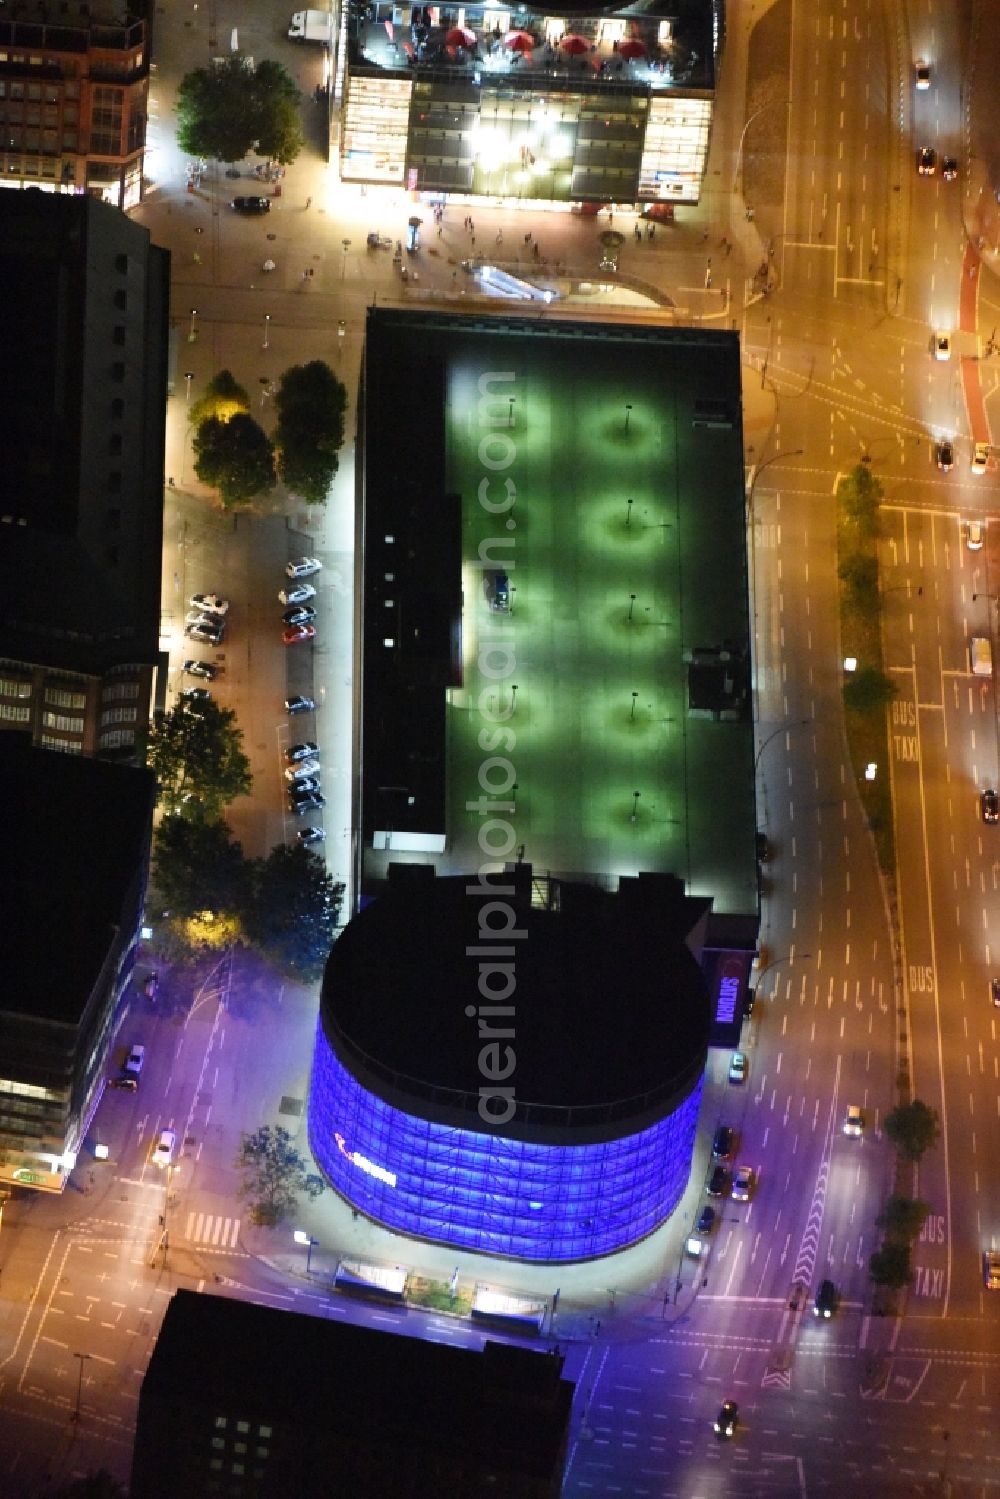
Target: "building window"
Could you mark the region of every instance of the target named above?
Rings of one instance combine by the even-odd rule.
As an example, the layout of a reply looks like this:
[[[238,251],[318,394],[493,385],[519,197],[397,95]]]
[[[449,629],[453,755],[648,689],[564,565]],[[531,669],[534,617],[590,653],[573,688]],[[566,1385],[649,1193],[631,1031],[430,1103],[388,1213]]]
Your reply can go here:
[[[46,711],[42,714],[42,720],[44,727],[69,733],[73,733],[82,735],[84,727],[84,719]]]
[[[135,747],[135,729],[112,729],[101,732],[98,743],[99,750],[108,750]]]
[[[108,709],[102,712],[100,722],[102,727],[120,723],[135,723],[137,719],[137,709],[133,707],[119,707]]]
[[[214,1422],[215,1428],[218,1429],[225,1430],[227,1426],[227,1419],[225,1416],[217,1415]]]
[[[55,707],[61,707],[82,710],[86,708],[86,694],[48,686],[45,691],[45,702]]]
[[[29,723],[31,715],[30,707],[22,707],[7,703],[0,702],[0,721],[19,723]]]
[[[221,1437],[214,1437],[211,1444],[214,1449],[219,1450],[225,1448],[225,1438]]]
[[[107,702],[138,699],[139,693],[139,685],[135,682],[124,682],[107,685],[102,692],[102,701]]]
[[[258,1433],[261,1438],[270,1438],[272,1435],[272,1428],[268,1425],[261,1424],[258,1429]]]
[[[40,741],[43,747],[69,754],[82,754],[83,750],[82,742],[78,740],[65,740],[43,733],[40,737]]]
[[[250,1431],[250,1423],[243,1421],[238,1421],[236,1424],[236,1430],[241,1434],[248,1434]]]
[[[0,695],[11,696],[21,698],[29,698],[32,694],[32,684],[27,681],[12,679],[0,678]]]

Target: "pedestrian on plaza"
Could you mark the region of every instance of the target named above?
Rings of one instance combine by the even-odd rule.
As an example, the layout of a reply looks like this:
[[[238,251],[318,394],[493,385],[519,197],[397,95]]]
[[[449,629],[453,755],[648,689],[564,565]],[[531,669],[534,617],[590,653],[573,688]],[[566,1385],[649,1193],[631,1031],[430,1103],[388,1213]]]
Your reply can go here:
[[[473,232],[471,235],[471,247],[474,251],[476,243],[476,237]]]
[[[440,238],[443,236],[443,227],[439,221],[437,232],[437,237]]]
[[[311,206],[312,200],[311,196],[308,196],[305,205],[305,209],[308,210]]]
[[[474,239],[475,229],[474,222],[470,216],[469,225],[469,230],[470,234]]]
[[[641,242],[642,237],[640,225],[637,222],[634,226],[634,238],[637,243]]]
[[[525,233],[524,242],[526,245],[530,244],[532,239],[532,235],[530,231]]]
[[[703,243],[707,242],[709,236],[709,232],[707,228],[703,232]]]
[[[536,262],[540,257],[540,247],[537,241],[533,245],[533,255]]]
[[[651,222],[647,228],[647,237],[648,241],[652,241],[655,236],[655,224]]]
[[[706,268],[709,269],[711,268],[712,260],[709,255],[706,262]]]
[[[705,289],[711,289],[712,285],[712,273],[710,269],[707,269],[705,276]]]
[[[503,242],[503,232],[502,228],[499,228],[496,235],[496,243],[499,247]]]

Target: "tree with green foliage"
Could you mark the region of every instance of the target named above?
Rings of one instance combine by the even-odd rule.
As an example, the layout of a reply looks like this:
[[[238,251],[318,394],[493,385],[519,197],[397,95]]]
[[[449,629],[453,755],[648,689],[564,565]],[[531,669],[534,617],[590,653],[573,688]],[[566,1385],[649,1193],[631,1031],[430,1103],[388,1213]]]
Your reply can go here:
[[[224,822],[193,822],[181,817],[164,817],[154,835],[154,863],[153,882],[160,901],[171,917],[183,922],[207,910],[242,914],[247,904],[248,872],[241,845],[232,839],[229,827]]]
[[[248,413],[250,408],[249,394],[235,379],[230,370],[223,369],[210,379],[203,394],[190,408],[188,416],[189,424],[197,428],[211,417],[227,422],[238,413]]]
[[[303,980],[313,980],[321,974],[332,946],[345,887],[331,880],[322,861],[300,844],[292,846],[278,845],[265,859],[253,862],[251,892],[246,917],[247,935],[265,954],[288,973]]]
[[[239,162],[253,149],[261,155],[287,165],[294,161],[305,143],[299,115],[299,95],[294,80],[280,64],[267,60],[255,66],[239,54],[228,57],[219,65],[195,70],[182,78],[177,95],[177,138],[180,149],[191,155]]]
[[[937,1111],[918,1099],[914,1099],[910,1103],[901,1105],[885,1116],[884,1129],[886,1135],[905,1159],[915,1162],[938,1141],[940,1134],[940,1121]]]
[[[889,1198],[877,1220],[877,1224],[883,1231],[890,1242],[911,1243],[917,1238],[930,1212],[930,1206],[925,1202],[896,1195]]]
[[[883,710],[898,694],[898,687],[884,672],[872,667],[863,667],[850,676],[843,686],[843,698],[846,709],[861,715],[869,715]]]
[[[239,796],[249,794],[252,784],[249,760],[243,750],[243,735],[236,723],[236,714],[211,700],[192,703],[182,697],[167,711],[156,711],[149,732],[147,760],[157,779],[158,802],[166,813],[198,821],[215,821],[225,806]]]
[[[912,1270],[909,1244],[895,1242],[886,1242],[869,1257],[870,1276],[874,1284],[891,1289],[901,1289],[909,1285],[912,1277]]]
[[[879,506],[883,496],[882,486],[872,473],[870,464],[858,464],[838,483],[837,498],[846,519],[856,527],[859,536],[871,540],[880,534]]]
[[[838,570],[838,575],[847,587],[850,603],[862,613],[871,613],[879,608],[879,569],[877,556],[860,553],[853,553],[843,561]]]
[[[288,489],[304,498],[310,504],[324,504],[339,465],[338,455],[344,440],[347,390],[325,361],[316,360],[304,365],[291,367],[282,374],[275,400],[277,419],[275,439],[281,476]]]
[[[238,412],[226,421],[211,416],[197,428],[193,443],[196,473],[203,482],[218,489],[225,509],[247,503],[253,498],[274,488],[276,481],[272,445],[262,429],[248,414]]]
[[[322,1178],[308,1170],[306,1163],[295,1148],[290,1134],[282,1127],[263,1126],[251,1134],[243,1132],[235,1163],[236,1168],[244,1173],[244,1179],[239,1189],[239,1195],[250,1200],[252,1216],[257,1223],[274,1225],[289,1215],[296,1206],[298,1198],[303,1193],[311,1199],[318,1197],[326,1188]]]

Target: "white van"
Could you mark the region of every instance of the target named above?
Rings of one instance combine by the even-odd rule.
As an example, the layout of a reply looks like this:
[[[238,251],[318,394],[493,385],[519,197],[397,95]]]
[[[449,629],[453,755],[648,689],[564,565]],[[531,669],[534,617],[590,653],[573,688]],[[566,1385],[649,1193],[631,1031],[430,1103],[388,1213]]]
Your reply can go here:
[[[987,638],[983,637],[971,637],[969,647],[971,671],[974,675],[982,677],[991,677],[993,673],[991,641]]]

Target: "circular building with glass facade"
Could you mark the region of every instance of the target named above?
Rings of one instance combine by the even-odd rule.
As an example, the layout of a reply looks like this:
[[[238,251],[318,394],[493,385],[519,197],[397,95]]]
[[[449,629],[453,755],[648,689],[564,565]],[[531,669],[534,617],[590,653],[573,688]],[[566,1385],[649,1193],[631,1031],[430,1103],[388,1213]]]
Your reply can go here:
[[[585,884],[533,878],[529,865],[502,875],[438,878],[429,866],[393,865],[385,888],[350,921],[332,951],[325,971],[309,1101],[309,1139],[315,1159],[335,1189],[354,1207],[390,1229],[467,1250],[543,1262],[570,1262],[610,1254],[652,1233],[675,1208],[687,1183],[692,1157],[710,1025],[708,989],[693,951],[710,902],[687,897],[672,875],[623,879],[616,894]]]

